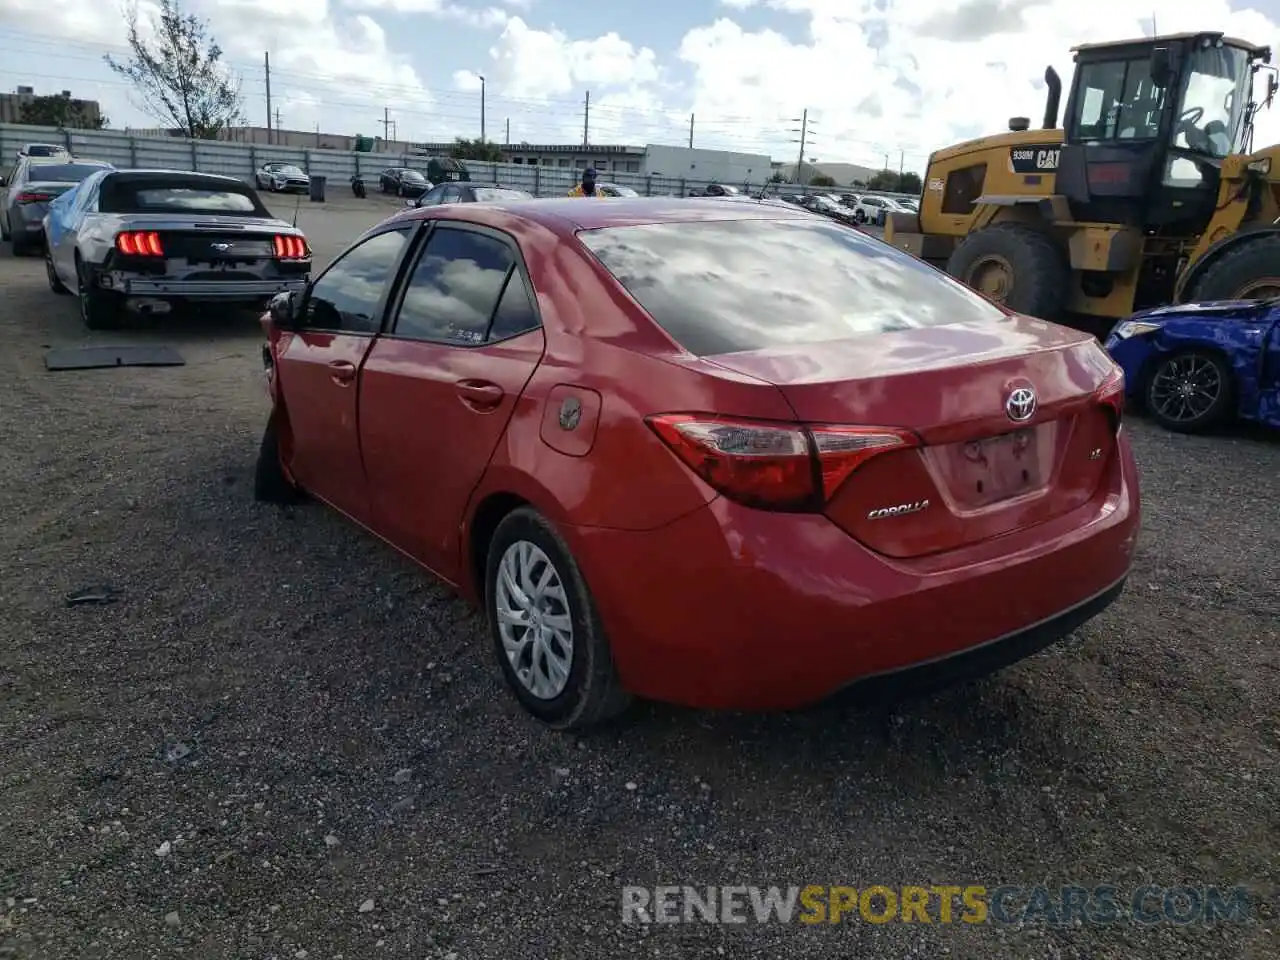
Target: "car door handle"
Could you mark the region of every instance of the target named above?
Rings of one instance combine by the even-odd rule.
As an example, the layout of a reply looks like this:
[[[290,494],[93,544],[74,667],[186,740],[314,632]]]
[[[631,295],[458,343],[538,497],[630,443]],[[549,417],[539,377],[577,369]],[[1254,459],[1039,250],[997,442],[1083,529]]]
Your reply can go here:
[[[356,368],[353,363],[346,361],[333,361],[328,364],[332,378],[336,382],[340,384],[347,384],[353,381],[356,375]]]
[[[465,404],[477,409],[493,409],[501,403],[504,393],[501,387],[489,382],[473,380],[464,380],[456,384],[457,392]]]

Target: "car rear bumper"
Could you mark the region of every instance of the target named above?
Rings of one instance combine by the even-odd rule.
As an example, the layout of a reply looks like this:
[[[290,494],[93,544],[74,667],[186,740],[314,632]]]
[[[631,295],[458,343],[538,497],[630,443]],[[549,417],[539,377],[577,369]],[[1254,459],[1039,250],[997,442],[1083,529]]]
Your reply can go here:
[[[282,292],[305,290],[307,282],[306,276],[254,281],[239,280],[221,281],[190,281],[144,278],[109,274],[103,277],[102,285],[127,296],[165,298],[179,298],[192,301],[238,300],[245,301],[266,300]]]
[[[647,533],[574,527],[565,531],[594,595],[624,686],[639,696],[697,707],[727,709],[790,709],[815,703],[858,681],[916,671],[920,678],[963,677],[996,669],[1065,637],[1119,595],[1131,565],[1140,522],[1136,468],[1127,441],[1121,443],[1099,495],[1075,511],[1029,529],[937,557],[895,561],[864,548],[823,516],[778,514],[748,509],[721,498],[665,527]]]

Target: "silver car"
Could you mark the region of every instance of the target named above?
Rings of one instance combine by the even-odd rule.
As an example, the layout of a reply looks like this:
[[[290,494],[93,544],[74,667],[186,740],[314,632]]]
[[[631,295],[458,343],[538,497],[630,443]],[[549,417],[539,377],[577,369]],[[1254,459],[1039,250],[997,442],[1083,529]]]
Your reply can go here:
[[[268,162],[259,167],[255,174],[256,185],[258,189],[274,192],[308,192],[310,188],[310,177],[297,165],[286,162]]]
[[[91,330],[118,326],[125,313],[169,313],[175,303],[216,303],[224,305],[263,306],[277,293],[304,290],[311,270],[313,255],[300,229],[272,216],[254,190],[240,179],[193,172],[154,170],[110,170],[93,174],[72,191],[55,201],[46,217],[46,267],[50,288],[57,293],[78,293],[82,319]]]
[[[44,246],[43,220],[52,201],[92,174],[105,169],[112,169],[111,165],[102,161],[75,159],[66,157],[23,157],[8,175],[0,178],[0,240],[11,242],[13,255],[19,256],[40,250]]]

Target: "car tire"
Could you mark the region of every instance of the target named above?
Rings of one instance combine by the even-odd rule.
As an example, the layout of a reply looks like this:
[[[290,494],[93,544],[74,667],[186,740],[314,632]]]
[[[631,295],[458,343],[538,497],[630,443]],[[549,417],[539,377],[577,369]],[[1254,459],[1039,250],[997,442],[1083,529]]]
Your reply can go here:
[[[118,328],[120,323],[121,305],[117,294],[93,286],[91,271],[77,256],[76,265],[78,287],[77,291],[82,321],[89,330],[109,330]]]
[[[526,710],[554,730],[583,730],[621,715],[632,702],[616,674],[611,649],[585,579],[562,537],[548,520],[531,508],[521,507],[510,513],[499,523],[489,543],[485,565],[485,605],[494,650],[507,683]],[[510,623],[508,609],[522,609],[527,615],[542,599],[548,607],[534,615],[560,618],[568,627],[568,674],[559,690],[554,684],[537,691],[539,672],[545,681],[552,652],[565,654],[564,630],[544,641],[532,640],[508,653],[506,636],[517,642],[528,637],[534,628]],[[527,599],[529,606],[515,600],[517,593],[507,586],[514,567],[517,578],[523,561],[525,573],[549,577],[548,595]],[[539,654],[545,669],[537,671]],[[523,655],[531,647],[527,667]]]
[[[68,295],[70,292],[58,276],[54,267],[51,252],[46,243],[45,250],[45,263],[48,285],[53,293],[61,295]]]
[[[1235,376],[1227,359],[1219,352],[1197,349],[1171,352],[1154,360],[1145,375],[1142,396],[1145,410],[1161,426],[1173,432],[1188,434],[1207,433],[1221,426],[1231,419],[1235,403],[1236,389]],[[1201,390],[1213,389],[1213,400],[1188,416],[1168,396],[1183,380],[1199,385]]]
[[[1009,310],[1053,322],[1061,315],[1071,273],[1066,258],[1050,238],[1036,229],[1019,224],[1002,223],[973,232],[961,242],[948,260],[946,272],[991,299],[1003,303]],[[978,270],[988,265],[1003,275],[1004,294],[981,290]],[[992,283],[998,285],[1003,281],[993,273]]]
[[[296,503],[305,498],[300,488],[289,479],[282,465],[279,441],[279,413],[273,412],[267,422],[260,445],[254,476],[254,499],[259,502],[286,505]]]
[[[1280,288],[1280,234],[1269,233],[1259,237],[1243,241],[1223,253],[1215,262],[1210,264],[1205,273],[1195,284],[1190,296],[1182,297],[1189,302],[1246,299],[1264,299],[1276,296]]]

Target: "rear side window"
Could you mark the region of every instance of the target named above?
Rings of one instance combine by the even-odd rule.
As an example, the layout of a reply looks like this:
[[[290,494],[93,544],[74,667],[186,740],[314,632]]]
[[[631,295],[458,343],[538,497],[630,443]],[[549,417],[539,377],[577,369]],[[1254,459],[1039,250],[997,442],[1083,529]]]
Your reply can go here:
[[[850,228],[826,220],[743,220],[665,223],[605,228],[579,232],[578,237],[668,334],[690,353],[705,356],[796,344],[812,344],[860,336],[964,322],[1003,320],[1006,315],[985,299],[921,261]]]

